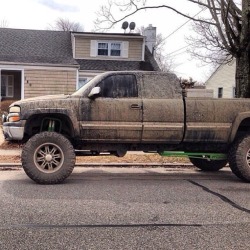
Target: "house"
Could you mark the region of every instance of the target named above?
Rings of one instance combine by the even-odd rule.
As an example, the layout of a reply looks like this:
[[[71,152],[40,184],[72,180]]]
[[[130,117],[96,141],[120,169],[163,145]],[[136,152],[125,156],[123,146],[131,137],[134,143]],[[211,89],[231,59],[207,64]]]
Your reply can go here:
[[[234,98],[235,96],[235,80],[236,64],[236,60],[234,59],[229,63],[225,64],[221,64],[210,77],[206,82],[206,89],[208,89],[213,90],[213,96],[216,98]]]
[[[0,72],[1,100],[15,100],[43,95],[63,93],[70,94],[83,85],[90,79],[101,72],[113,70],[149,70],[151,71],[160,70],[150,50],[146,44],[147,39],[143,35],[132,33],[105,33],[83,32],[73,32],[38,30],[31,30],[0,28]]]

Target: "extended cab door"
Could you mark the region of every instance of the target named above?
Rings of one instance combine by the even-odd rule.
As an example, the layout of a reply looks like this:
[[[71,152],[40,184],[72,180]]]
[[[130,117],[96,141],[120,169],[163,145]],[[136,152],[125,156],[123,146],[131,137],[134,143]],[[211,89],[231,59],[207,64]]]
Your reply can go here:
[[[184,129],[184,107],[179,82],[176,76],[172,74],[149,73],[144,75],[143,78],[142,96],[143,100],[143,130],[142,141],[150,143],[157,143],[176,144],[181,142],[183,137]]]
[[[100,92],[99,96],[93,99],[85,98],[81,98],[81,115],[80,119],[81,125],[81,136],[84,140],[91,141],[114,142],[141,142],[142,126],[142,99],[138,95],[138,89],[136,76],[132,74],[114,74],[108,76],[98,83],[95,87],[100,87]]]
[[[231,123],[230,119],[234,119],[234,115],[229,116],[224,113],[223,105],[218,105],[220,101],[216,101],[212,99],[202,98],[186,98],[186,134],[184,140],[186,142],[223,142],[227,143],[231,129]]]

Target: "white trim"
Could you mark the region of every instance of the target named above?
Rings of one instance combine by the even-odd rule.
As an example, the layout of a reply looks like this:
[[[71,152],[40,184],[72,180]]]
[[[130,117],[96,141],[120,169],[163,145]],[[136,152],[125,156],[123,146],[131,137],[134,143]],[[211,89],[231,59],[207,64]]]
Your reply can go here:
[[[75,71],[75,70],[77,71],[79,67],[78,65],[77,68],[67,67],[53,67],[52,65],[48,66],[31,65],[16,64],[16,65],[11,64],[11,65],[4,64],[0,64],[0,69],[3,68],[9,70],[20,70],[20,68],[25,69],[38,69],[55,70],[70,70]]]
[[[133,35],[129,36],[131,35],[115,34],[108,34],[110,33],[102,34],[104,33],[100,34],[93,33],[85,34],[73,33],[72,32],[73,36],[78,37],[76,36],[81,37],[91,37],[92,39],[93,40],[97,38],[97,39],[102,38],[108,39],[109,40],[113,38],[126,39],[141,39],[139,38],[143,39],[143,36],[139,34],[137,35]]]
[[[76,82],[76,89],[75,87],[76,91],[78,89],[79,77],[79,71],[77,71]]]
[[[24,69],[23,69],[19,67],[8,67],[1,65],[0,64],[0,77],[2,73],[1,73],[3,70],[14,71],[20,71],[21,73],[21,99],[24,99]],[[1,83],[0,81],[0,85],[1,87]],[[0,80],[1,82],[1,78]]]
[[[143,42],[142,55],[142,61],[145,61],[145,49],[146,41],[146,37],[143,38]]]
[[[47,68],[66,69],[64,68],[71,70],[75,70],[79,69],[79,65],[68,65],[50,64],[40,64],[24,63],[20,63],[8,62],[0,61],[0,68],[3,67],[9,68],[10,67],[21,67],[26,69],[33,68]]]
[[[24,99],[24,69],[22,69],[21,72],[21,99]]]
[[[72,33],[71,35],[71,39],[72,47],[73,52],[72,50],[73,56],[74,59],[75,57],[75,50],[76,46],[75,41],[75,37]]]

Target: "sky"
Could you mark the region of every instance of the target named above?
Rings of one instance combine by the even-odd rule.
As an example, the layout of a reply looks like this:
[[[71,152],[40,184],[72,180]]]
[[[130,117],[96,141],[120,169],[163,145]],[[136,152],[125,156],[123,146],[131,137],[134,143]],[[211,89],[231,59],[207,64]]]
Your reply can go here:
[[[101,5],[107,4],[108,0],[21,0],[0,0],[0,23],[4,21],[8,28],[27,29],[43,30],[54,24],[55,20],[60,17],[70,19],[68,20],[80,23],[83,27],[85,32],[93,32],[95,28],[94,22],[97,17],[97,13]],[[190,21],[177,31],[177,29],[185,23],[187,19],[170,10],[162,9],[143,11],[126,19],[129,23],[133,21],[136,23],[136,27],[148,26],[150,24],[157,28],[157,33],[161,33],[163,37],[168,37],[165,41],[165,53],[169,55],[173,61],[173,69],[178,77],[187,78],[192,77],[194,81],[204,82],[208,79],[212,72],[211,65],[204,66],[201,62],[193,58],[186,52],[187,46],[185,41],[187,36],[194,34]],[[168,0],[167,3],[192,16],[201,11],[198,7],[189,3],[185,0]],[[147,0],[148,4],[153,5],[166,4],[166,0]],[[121,28],[122,24],[121,22],[112,29],[107,32],[124,32]],[[118,9],[114,14],[118,16],[123,15]]]

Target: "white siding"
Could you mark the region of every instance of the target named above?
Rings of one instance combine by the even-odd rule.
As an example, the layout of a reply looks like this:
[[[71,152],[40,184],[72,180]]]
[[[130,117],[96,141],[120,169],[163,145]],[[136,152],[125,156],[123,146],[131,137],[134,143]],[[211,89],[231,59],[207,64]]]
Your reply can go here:
[[[218,88],[223,88],[223,98],[233,98],[234,96],[235,80],[236,62],[234,59],[234,61],[228,64],[223,65],[219,66],[217,70],[211,76],[206,83],[206,89],[212,89],[214,94],[214,98],[218,98]]]

